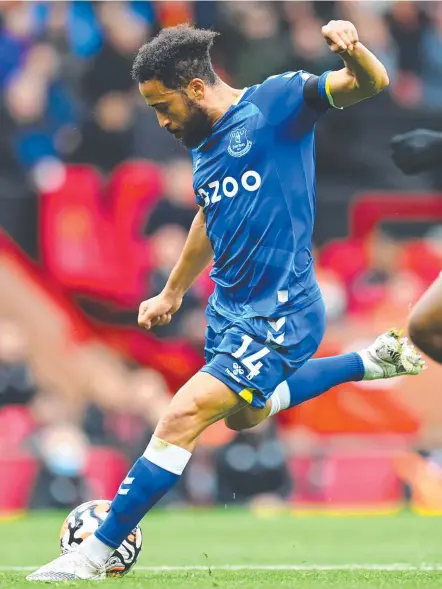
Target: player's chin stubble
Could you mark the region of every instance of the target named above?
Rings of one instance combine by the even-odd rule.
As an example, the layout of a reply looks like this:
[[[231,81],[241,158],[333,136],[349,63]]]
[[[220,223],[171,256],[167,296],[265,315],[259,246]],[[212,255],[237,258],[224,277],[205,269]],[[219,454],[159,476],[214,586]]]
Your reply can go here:
[[[198,104],[192,101],[187,96],[183,99],[185,100],[189,114],[186,122],[182,128],[182,136],[177,138],[189,149],[195,148],[207,137],[212,133],[212,124],[205,110]]]

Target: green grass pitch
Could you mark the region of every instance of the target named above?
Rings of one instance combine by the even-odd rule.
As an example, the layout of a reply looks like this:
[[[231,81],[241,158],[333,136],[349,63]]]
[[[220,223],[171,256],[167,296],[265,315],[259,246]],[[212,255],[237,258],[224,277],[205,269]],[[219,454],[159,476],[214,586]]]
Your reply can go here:
[[[106,580],[99,583],[99,589],[213,589],[268,589],[272,588],[315,589],[332,588],[341,589],[442,589],[442,523],[440,519],[403,514],[389,517],[332,517],[294,516],[287,513],[275,515],[259,516],[247,511],[228,508],[219,510],[154,511],[143,522],[144,541],[143,550],[134,572],[123,578]],[[42,513],[0,523],[0,589],[41,586],[24,582],[30,567],[42,564],[58,555],[58,531],[65,514],[55,513]],[[43,584],[43,587],[97,587],[97,582]]]

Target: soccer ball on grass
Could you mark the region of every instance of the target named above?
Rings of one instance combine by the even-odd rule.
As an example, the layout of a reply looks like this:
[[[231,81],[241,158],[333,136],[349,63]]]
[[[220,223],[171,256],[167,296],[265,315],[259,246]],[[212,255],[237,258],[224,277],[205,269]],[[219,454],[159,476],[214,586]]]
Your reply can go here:
[[[82,504],[76,508],[68,515],[63,524],[60,533],[60,545],[62,554],[77,549],[80,544],[88,537],[94,533],[107,516],[110,509],[111,502],[107,500],[94,500]],[[129,572],[135,564],[141,551],[142,543],[142,534],[141,529],[138,525],[122,543],[120,547],[114,551],[105,564],[105,568],[107,576],[122,576]]]

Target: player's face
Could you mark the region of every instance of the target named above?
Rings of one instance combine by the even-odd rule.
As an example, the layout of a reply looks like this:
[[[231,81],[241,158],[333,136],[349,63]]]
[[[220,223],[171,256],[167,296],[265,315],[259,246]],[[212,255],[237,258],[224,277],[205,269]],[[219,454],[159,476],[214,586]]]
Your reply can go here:
[[[212,124],[207,112],[201,104],[199,92],[195,93],[193,87],[175,90],[165,87],[161,82],[154,80],[139,84],[140,91],[147,104],[155,109],[159,124],[183,143],[187,148],[194,148],[211,133]]]

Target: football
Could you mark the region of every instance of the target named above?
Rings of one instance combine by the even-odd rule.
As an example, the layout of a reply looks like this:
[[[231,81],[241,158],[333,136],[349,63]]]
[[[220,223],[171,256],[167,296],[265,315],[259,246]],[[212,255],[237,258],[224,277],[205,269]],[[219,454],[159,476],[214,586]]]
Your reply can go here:
[[[94,500],[82,504],[76,508],[68,515],[63,524],[60,533],[60,545],[62,554],[77,549],[80,544],[89,536],[93,534],[105,519],[110,509],[111,502],[107,500]],[[106,573],[109,576],[122,576],[129,572],[135,564],[141,551],[142,545],[142,534],[141,529],[138,525],[123,542],[119,548],[115,550],[109,558],[105,565]]]

